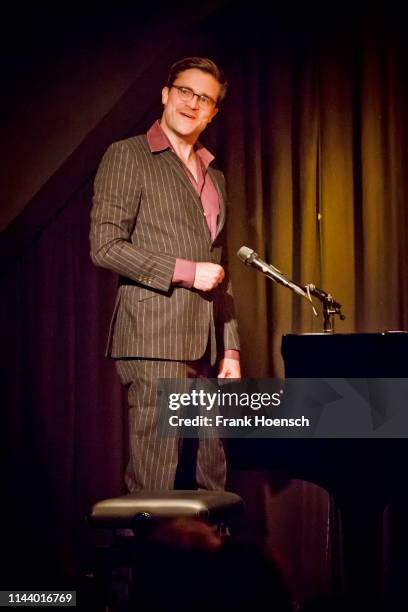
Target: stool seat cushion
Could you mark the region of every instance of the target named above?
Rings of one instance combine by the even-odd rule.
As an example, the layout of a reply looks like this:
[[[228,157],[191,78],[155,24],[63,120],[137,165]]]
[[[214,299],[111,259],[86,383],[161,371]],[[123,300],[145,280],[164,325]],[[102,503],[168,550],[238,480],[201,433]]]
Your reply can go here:
[[[243,499],[238,495],[229,491],[187,490],[144,490],[139,492],[102,500],[93,505],[90,515],[90,521],[93,526],[107,528],[130,527],[134,519],[139,515],[146,514],[154,518],[160,519],[186,517],[195,517],[211,523],[222,521],[243,508]]]

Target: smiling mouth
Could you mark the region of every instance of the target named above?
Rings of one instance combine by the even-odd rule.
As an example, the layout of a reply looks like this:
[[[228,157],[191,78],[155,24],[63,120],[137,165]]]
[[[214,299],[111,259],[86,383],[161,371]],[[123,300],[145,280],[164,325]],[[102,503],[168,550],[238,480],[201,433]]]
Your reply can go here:
[[[195,115],[190,114],[182,111],[180,111],[180,114],[185,117],[190,119],[194,119],[196,118]]]

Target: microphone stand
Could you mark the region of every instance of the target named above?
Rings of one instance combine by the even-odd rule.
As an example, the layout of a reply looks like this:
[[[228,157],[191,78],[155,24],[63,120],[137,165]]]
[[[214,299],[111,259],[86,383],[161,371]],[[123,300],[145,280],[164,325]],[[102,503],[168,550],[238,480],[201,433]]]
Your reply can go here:
[[[290,280],[281,272],[271,264],[267,264],[259,258],[258,253],[243,245],[236,254],[244,264],[254,267],[275,282],[284,286],[290,289],[297,294],[305,298],[311,305],[314,314],[317,318],[318,313],[313,303],[311,296],[316,297],[323,305],[324,333],[334,333],[334,320],[335,314],[339,316],[342,321],[345,317],[341,311],[341,304],[335,301],[333,297],[321,289],[317,288],[314,284],[308,284],[304,286],[299,285]]]
[[[332,296],[321,289],[312,284],[305,285],[306,292],[310,295],[312,295],[318,299],[323,304],[323,311],[324,325],[323,327],[324,333],[334,333],[334,320],[335,314],[339,316],[340,320],[345,320],[345,315],[341,311],[341,304],[335,301]]]

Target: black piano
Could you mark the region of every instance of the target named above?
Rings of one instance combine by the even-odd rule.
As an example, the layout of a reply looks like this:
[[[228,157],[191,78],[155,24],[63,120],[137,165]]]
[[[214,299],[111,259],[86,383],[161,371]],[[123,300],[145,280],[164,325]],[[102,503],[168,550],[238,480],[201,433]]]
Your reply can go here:
[[[357,601],[365,602],[365,609],[373,608],[381,598],[383,523],[383,511],[393,496],[406,496],[408,469],[408,438],[380,439],[275,439],[228,439],[228,453],[231,466],[238,469],[279,469],[288,477],[310,481],[323,487],[333,496],[336,506],[341,511],[346,591]],[[307,334],[282,336],[282,348],[286,378],[408,378],[408,332],[386,332],[382,333],[348,334]]]

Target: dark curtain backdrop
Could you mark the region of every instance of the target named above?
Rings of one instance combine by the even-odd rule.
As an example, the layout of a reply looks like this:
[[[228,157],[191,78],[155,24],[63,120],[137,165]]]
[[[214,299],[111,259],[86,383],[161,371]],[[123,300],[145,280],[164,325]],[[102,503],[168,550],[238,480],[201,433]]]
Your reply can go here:
[[[237,27],[230,27],[232,53],[226,56],[232,86],[220,122],[220,143],[223,167],[228,177],[231,212],[229,219],[229,250],[243,335],[245,372],[251,375],[283,373],[279,351],[281,333],[323,331],[322,319],[315,318],[309,305],[283,288],[274,285],[252,270],[243,267],[234,253],[244,243],[300,284],[311,282],[332,293],[342,305],[347,320],[335,326],[338,332],[372,332],[388,329],[406,329],[408,325],[406,277],[408,272],[406,151],[407,147],[407,51],[406,35],[393,8],[381,15],[360,13],[345,4],[336,14],[322,22],[306,12],[298,17],[281,14],[274,20],[246,15],[246,35],[238,43],[234,37]]]
[[[407,216],[406,207],[407,81],[407,45],[404,24],[389,11],[371,16],[344,6],[335,16],[318,21],[315,14],[255,10],[251,13],[242,3],[231,3],[200,25],[162,64],[187,54],[206,54],[223,63],[231,80],[229,97],[204,141],[214,150],[229,184],[228,248],[242,339],[243,373],[247,378],[283,374],[280,352],[281,334],[322,330],[322,319],[315,320],[308,305],[238,261],[235,252],[245,243],[299,283],[312,282],[333,294],[342,303],[347,319],[336,327],[338,331],[372,331],[407,328]],[[18,556],[8,558],[10,580],[6,586],[47,588],[87,567],[86,511],[96,499],[122,493],[122,476],[127,454],[126,403],[112,364],[102,357],[116,288],[116,276],[93,267],[89,259],[88,231],[93,178],[99,158],[89,154],[91,139],[87,148],[75,152],[82,179],[71,185],[70,196],[60,201],[66,185],[63,178],[35,204],[42,215],[27,211],[1,236],[2,253],[14,252],[3,264],[1,302],[3,399],[6,495],[7,548]],[[248,531],[268,544],[281,561],[300,600],[326,592],[337,578],[333,574],[338,551],[334,550],[335,511],[327,494],[313,484],[296,481],[283,487],[275,486],[272,474],[243,472],[233,474],[230,486],[244,495],[248,505]],[[94,136],[94,151],[106,148],[110,142],[145,130],[160,112],[159,88],[142,86],[142,99],[136,82],[125,103],[112,110],[113,120]],[[163,70],[152,64],[150,74],[161,75]],[[119,109],[127,115],[117,120]],[[37,227],[35,218],[45,220]]]

